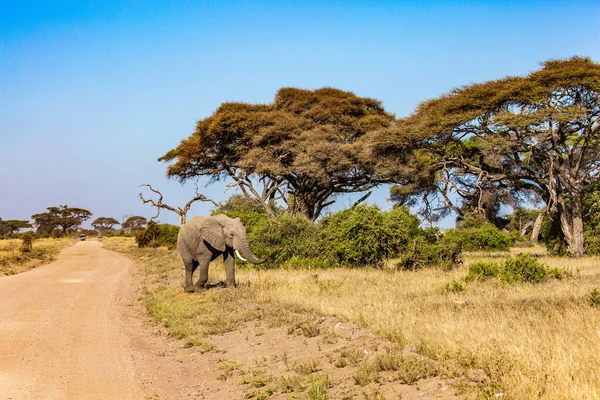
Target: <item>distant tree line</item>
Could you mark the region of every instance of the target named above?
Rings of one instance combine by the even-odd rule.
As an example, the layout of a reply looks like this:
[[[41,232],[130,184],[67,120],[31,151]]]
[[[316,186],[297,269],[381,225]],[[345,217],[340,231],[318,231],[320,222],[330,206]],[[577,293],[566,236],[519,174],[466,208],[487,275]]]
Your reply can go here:
[[[135,234],[139,230],[144,228],[147,222],[146,218],[141,216],[129,216],[121,223],[113,217],[99,217],[90,223],[95,230],[91,232],[80,227],[85,221],[90,220],[93,214],[88,210],[82,208],[70,207],[66,205],[47,207],[47,211],[32,215],[33,224],[26,220],[3,220],[0,217],[0,238],[17,236],[22,230],[27,229],[35,228],[35,234],[39,237],[63,237],[76,232],[84,232],[108,234],[113,233]],[[121,230],[116,229],[117,225],[121,225]]]

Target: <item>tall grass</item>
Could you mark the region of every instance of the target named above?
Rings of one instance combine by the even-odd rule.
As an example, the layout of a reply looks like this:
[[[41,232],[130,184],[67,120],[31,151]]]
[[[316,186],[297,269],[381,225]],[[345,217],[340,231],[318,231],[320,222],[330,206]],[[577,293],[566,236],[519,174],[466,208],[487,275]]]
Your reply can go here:
[[[401,344],[412,344],[425,354],[441,361],[453,359],[463,368],[483,369],[489,377],[480,388],[465,388],[474,398],[493,398],[503,392],[504,398],[527,399],[594,399],[600,397],[600,308],[590,306],[590,293],[600,285],[600,259],[591,257],[576,259],[546,257],[538,247],[526,252],[539,255],[542,262],[552,267],[559,267],[572,272],[573,277],[536,284],[506,285],[497,280],[464,283],[465,290],[457,292],[443,290],[453,281],[462,281],[471,262],[490,260],[490,256],[483,253],[467,255],[465,265],[449,272],[437,270],[401,271],[359,269],[303,270],[268,270],[238,269],[237,275],[241,288],[233,292],[221,289],[196,296],[179,295],[183,269],[176,253],[163,250],[159,258],[153,253],[146,254],[144,263],[148,272],[157,263],[163,264],[162,278],[150,271],[147,279],[154,285],[150,293],[161,298],[161,302],[182,304],[227,293],[231,303],[244,299],[282,309],[334,316],[346,320],[354,321],[378,334]],[[225,280],[224,270],[215,264],[211,269],[209,283]],[[129,241],[112,246],[141,259]],[[491,258],[498,259],[503,254],[494,254]],[[253,316],[244,314],[242,320]],[[228,311],[235,313],[235,307]]]
[[[48,239],[37,239],[33,243],[32,249],[24,251],[22,249],[22,240],[18,239],[8,239],[0,240],[0,276],[21,273],[49,262],[53,261],[60,251],[65,247],[73,243],[72,239]]]

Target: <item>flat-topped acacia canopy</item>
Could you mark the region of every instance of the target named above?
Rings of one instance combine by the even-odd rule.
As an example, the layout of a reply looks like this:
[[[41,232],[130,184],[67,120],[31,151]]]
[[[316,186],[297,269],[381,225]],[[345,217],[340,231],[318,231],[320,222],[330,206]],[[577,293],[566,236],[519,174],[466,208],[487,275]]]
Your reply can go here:
[[[371,160],[361,156],[364,145],[360,139],[369,132],[391,126],[395,116],[386,112],[380,102],[371,98],[359,97],[352,93],[331,88],[308,90],[292,88],[282,88],[277,93],[273,102],[268,104],[224,103],[210,116],[198,122],[193,134],[158,160],[170,163],[166,174],[183,182],[203,175],[218,180],[228,177],[234,179],[244,193],[260,202],[269,214],[271,201],[278,199],[288,202],[288,206],[301,212],[310,219],[315,220],[336,194],[368,190],[380,182],[373,172]],[[256,178],[264,185],[260,190],[252,179]]]

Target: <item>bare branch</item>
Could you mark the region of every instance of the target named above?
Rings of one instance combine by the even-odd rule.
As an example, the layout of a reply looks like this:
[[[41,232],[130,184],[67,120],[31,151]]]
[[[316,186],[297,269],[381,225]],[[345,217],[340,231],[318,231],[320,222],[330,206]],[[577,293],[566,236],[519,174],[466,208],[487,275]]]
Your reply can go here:
[[[160,214],[161,207],[173,212],[179,215],[181,225],[183,225],[186,221],[187,214],[190,209],[192,204],[196,201],[211,202],[218,208],[219,204],[213,200],[208,198],[203,194],[199,193],[197,182],[195,185],[195,196],[191,200],[187,202],[183,208],[179,207],[176,208],[164,203],[163,202],[163,197],[162,193],[158,190],[153,188],[150,184],[145,184],[139,185],[148,187],[151,191],[159,195],[158,201],[151,199],[145,199],[142,193],[138,194],[140,198],[144,204],[149,203],[153,206],[157,208],[157,214],[150,219],[155,220]]]
[[[355,208],[360,204],[366,200],[372,193],[370,190],[368,193],[363,196],[354,203],[351,208]]]

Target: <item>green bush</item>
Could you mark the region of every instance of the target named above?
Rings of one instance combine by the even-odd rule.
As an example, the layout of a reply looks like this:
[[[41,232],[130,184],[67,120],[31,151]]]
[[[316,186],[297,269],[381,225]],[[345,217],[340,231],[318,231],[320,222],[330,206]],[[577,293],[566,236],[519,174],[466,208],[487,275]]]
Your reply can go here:
[[[516,257],[506,260],[503,267],[500,272],[500,278],[503,282],[510,283],[518,283],[522,282],[539,283],[548,278],[549,276],[549,268],[545,265],[541,263],[535,258],[524,254],[522,254]]]
[[[265,210],[258,202],[242,195],[233,195],[225,202],[211,212],[211,215],[224,214],[232,218],[240,218],[248,233],[252,231],[257,225],[265,221],[267,217]]]
[[[149,247],[157,248],[155,247],[165,246],[170,249],[176,249],[177,237],[179,230],[178,226],[167,224],[159,224],[153,221],[149,221],[146,227],[138,232],[136,235],[136,242],[140,248]]]
[[[406,207],[398,207],[386,212],[373,205],[362,205],[357,207],[340,211],[334,214],[324,217],[321,222],[324,254],[331,259],[333,263],[354,267],[370,265],[375,266],[381,264],[384,259],[396,256],[405,251],[415,237],[421,232],[418,218],[410,214]]]
[[[301,216],[281,215],[277,217],[261,220],[248,235],[248,241],[255,256],[268,259],[261,267],[270,267],[281,266],[287,263],[289,267],[295,268],[299,267],[304,263],[312,265],[321,265],[326,262],[314,261],[318,259],[322,259],[320,230],[318,225]]]
[[[586,236],[585,237],[585,250],[587,255],[600,255],[600,236],[593,235],[589,232],[585,232]]]
[[[480,228],[491,224],[486,218],[481,215],[467,214],[463,218],[457,225],[460,229],[469,229]]]
[[[500,268],[498,264],[494,262],[476,262],[468,266],[470,267],[467,276],[464,278],[467,282],[476,280],[479,281],[483,281],[493,277],[497,277],[500,272]]]
[[[552,279],[562,279],[570,274],[562,269],[549,267],[530,255],[521,254],[516,257],[505,260],[502,265],[492,262],[479,262],[471,264],[467,275],[464,281],[482,281],[493,277],[497,277],[504,283],[510,284],[519,283],[540,283]]]
[[[442,288],[442,293],[459,293],[465,291],[465,287],[464,283],[458,280],[453,280],[452,282],[445,284]]]
[[[430,237],[426,236],[421,236],[414,239],[412,248],[407,249],[404,253],[400,254],[400,258],[395,267],[400,270],[415,270],[428,267],[439,268],[445,270],[450,270],[462,265],[461,252],[460,244],[450,243],[445,243],[443,240],[438,243],[432,241]]]
[[[465,251],[508,251],[510,247],[516,240],[515,236],[501,231],[491,224],[487,223],[479,227],[459,228],[447,230],[444,234],[444,241],[451,244],[458,245]]]

